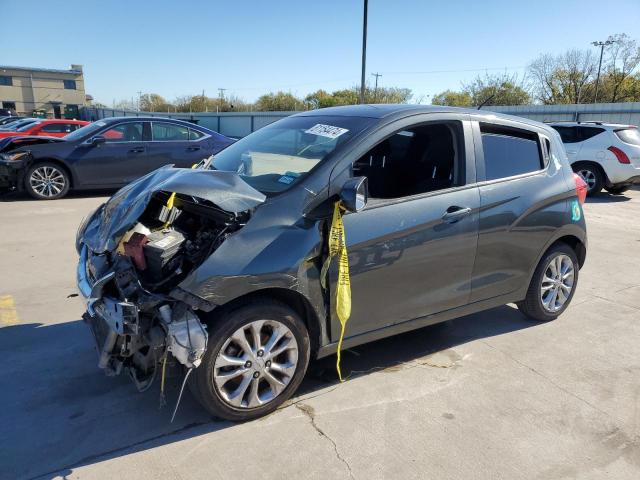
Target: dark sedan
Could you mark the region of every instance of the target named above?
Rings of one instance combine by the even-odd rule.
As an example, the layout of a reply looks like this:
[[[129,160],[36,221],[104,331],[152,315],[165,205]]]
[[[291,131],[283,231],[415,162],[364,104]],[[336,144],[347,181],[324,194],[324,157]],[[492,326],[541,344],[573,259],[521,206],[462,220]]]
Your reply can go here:
[[[184,121],[164,118],[146,117],[106,118],[81,128],[64,137],[63,141],[24,145],[17,144],[16,148],[0,154],[0,190],[24,190],[37,199],[55,199],[63,197],[70,189],[79,190],[118,188],[164,165],[172,164],[178,167],[189,167],[214,154],[231,144],[234,140],[203,127]]]

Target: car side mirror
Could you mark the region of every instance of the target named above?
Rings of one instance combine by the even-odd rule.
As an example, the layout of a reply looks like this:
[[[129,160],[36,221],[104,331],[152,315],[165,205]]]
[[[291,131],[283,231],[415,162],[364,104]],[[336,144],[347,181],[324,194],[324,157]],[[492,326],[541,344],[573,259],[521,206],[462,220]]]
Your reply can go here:
[[[344,184],[340,193],[342,204],[347,211],[352,212],[359,212],[365,207],[368,199],[368,178],[363,176],[364,177],[354,177],[347,180]]]
[[[101,135],[97,135],[92,138],[89,143],[93,146],[98,146],[105,143],[106,142],[106,138],[105,137]]]

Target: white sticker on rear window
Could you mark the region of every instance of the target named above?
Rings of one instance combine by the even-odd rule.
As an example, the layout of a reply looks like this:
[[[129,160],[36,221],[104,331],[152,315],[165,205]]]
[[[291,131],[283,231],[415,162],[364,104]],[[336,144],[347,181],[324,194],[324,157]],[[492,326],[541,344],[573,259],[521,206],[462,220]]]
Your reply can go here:
[[[350,130],[334,126],[321,124],[317,124],[312,127],[306,130],[305,133],[312,134],[329,138],[333,139],[339,137]]]

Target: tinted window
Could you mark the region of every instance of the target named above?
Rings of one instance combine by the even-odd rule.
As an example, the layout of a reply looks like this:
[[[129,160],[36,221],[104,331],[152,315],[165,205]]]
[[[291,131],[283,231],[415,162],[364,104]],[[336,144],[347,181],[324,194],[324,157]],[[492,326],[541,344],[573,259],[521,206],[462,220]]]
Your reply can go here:
[[[579,141],[583,141],[593,137],[606,130],[596,127],[584,127],[580,126],[582,127],[578,127],[578,135]]]
[[[189,140],[199,140],[199,139],[204,137],[206,135],[205,134],[199,131],[191,129],[189,129]]]
[[[577,130],[575,127],[553,126],[551,127],[555,129],[559,133],[563,143],[575,143],[580,141],[577,136]]]
[[[482,138],[484,157],[486,180],[493,180],[536,171],[542,168],[542,164],[538,142],[532,139],[496,133],[482,133]]]
[[[618,138],[624,142],[633,145],[640,146],[640,133],[637,128],[631,128],[629,129],[616,130],[615,133]]]
[[[76,81],[74,80],[63,80],[64,85],[64,89],[70,89],[75,90],[76,88]]]
[[[12,86],[12,77],[10,76],[0,76],[0,85],[3,86]]]
[[[125,123],[108,130],[102,134],[106,139],[107,142],[135,142],[143,140],[143,122],[134,122],[132,123]]]
[[[153,141],[187,141],[189,138],[189,128],[168,123],[152,122],[152,137]]]
[[[370,198],[386,199],[406,197],[445,189],[464,184],[462,172],[464,159],[462,126],[459,121],[445,123],[431,123],[400,131],[380,142],[354,163],[353,168],[354,175],[367,177]]]
[[[72,130],[69,124],[57,123],[53,123],[55,124],[50,124],[44,125],[40,130],[44,132],[59,133],[71,132]]]

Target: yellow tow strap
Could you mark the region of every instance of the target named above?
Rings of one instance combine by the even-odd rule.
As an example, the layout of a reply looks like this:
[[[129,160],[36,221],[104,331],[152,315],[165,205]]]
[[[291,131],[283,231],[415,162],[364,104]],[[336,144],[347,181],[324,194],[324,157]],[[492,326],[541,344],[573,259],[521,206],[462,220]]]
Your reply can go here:
[[[176,194],[174,191],[169,197],[166,204],[167,211],[170,212],[170,211],[173,207]],[[163,226],[163,230],[169,227],[170,226],[170,222],[168,219]],[[195,168],[199,165],[197,164],[193,164],[195,165],[192,165],[191,169],[197,169]]]
[[[350,317],[351,311],[351,300],[350,279],[347,249],[343,222],[342,221],[343,208],[340,201],[335,203],[328,243],[329,249],[329,254],[323,265],[321,272],[321,281],[322,287],[326,289],[326,277],[332,258],[338,256],[338,279],[336,289],[336,312],[341,325],[341,330],[337,350],[337,360],[336,367],[340,382],[344,381],[342,377],[340,366],[342,343],[345,331],[346,324]]]

